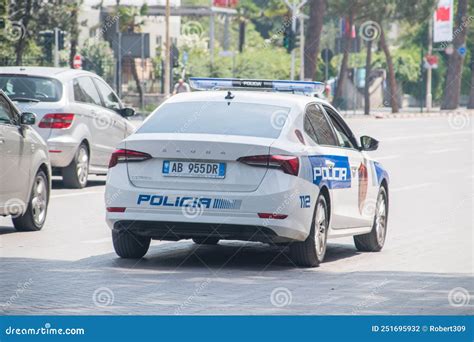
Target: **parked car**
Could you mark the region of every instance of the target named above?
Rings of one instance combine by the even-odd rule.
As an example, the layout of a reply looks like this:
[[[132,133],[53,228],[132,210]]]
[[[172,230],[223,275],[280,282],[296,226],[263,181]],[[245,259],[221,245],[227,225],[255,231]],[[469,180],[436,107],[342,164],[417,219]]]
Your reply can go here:
[[[51,186],[51,168],[48,156],[48,147],[41,137],[31,126],[35,124],[36,116],[29,112],[20,113],[19,109],[11,102],[4,92],[0,90],[0,215],[6,216],[11,215],[16,229],[20,231],[31,231],[40,230],[45,223]]]
[[[103,79],[96,75],[87,71],[61,68],[37,67],[1,67],[0,72],[0,87],[22,111],[34,112],[37,116],[37,123],[33,126],[46,142],[48,146],[53,172],[57,171],[62,175],[65,186],[72,188],[82,188],[86,186],[88,174],[106,174],[108,162],[111,154],[120,141],[133,132],[134,128],[127,118],[135,114],[134,109],[125,107],[114,92]]]

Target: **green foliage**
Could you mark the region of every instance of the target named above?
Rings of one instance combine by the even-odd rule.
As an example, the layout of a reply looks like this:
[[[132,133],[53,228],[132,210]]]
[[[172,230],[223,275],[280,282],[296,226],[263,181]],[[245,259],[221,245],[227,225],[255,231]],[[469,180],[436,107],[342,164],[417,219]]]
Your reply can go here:
[[[107,42],[91,38],[86,41],[80,52],[83,57],[84,61],[83,65],[85,69],[91,71],[104,78],[108,83],[112,83],[113,81],[114,60],[113,53],[109,46]]]

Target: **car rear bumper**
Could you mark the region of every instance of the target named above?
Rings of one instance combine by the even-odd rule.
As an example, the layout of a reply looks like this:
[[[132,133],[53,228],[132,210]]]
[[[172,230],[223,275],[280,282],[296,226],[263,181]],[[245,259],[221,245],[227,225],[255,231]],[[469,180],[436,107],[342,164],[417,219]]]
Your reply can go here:
[[[319,191],[308,186],[308,182],[301,178],[287,175],[275,170],[267,174],[257,190],[252,192],[220,192],[148,189],[136,188],[129,182],[125,165],[118,165],[109,171],[105,196],[106,208],[125,208],[123,212],[107,212],[106,219],[110,229],[127,229],[159,239],[174,240],[203,236],[216,233],[220,239],[228,239],[282,242],[293,240],[302,241],[308,236],[314,209],[314,203],[309,207],[302,208],[300,197],[310,195],[315,200],[316,196],[308,191]],[[181,203],[183,198],[200,199],[210,199],[201,207],[195,207]],[[281,218],[261,218],[258,213],[266,213],[285,216]],[[192,200],[184,203],[191,204]]]
[[[113,229],[117,231],[129,231],[141,236],[146,236],[161,240],[177,241],[183,239],[188,239],[198,237],[214,237],[223,240],[235,240],[256,241],[269,243],[284,242],[288,240],[278,236],[272,229],[262,226],[247,226],[235,224],[212,224],[204,223],[182,222],[150,221],[135,221],[126,220],[115,222]]]
[[[55,139],[48,139],[47,142],[49,153],[51,165],[52,167],[57,168],[67,167],[73,159],[77,150],[79,143],[73,142],[66,142]]]

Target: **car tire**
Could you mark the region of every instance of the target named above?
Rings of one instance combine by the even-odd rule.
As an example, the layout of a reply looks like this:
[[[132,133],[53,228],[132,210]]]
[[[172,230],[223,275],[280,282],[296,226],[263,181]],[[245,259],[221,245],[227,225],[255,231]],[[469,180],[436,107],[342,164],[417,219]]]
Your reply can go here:
[[[375,208],[374,219],[372,228],[371,232],[363,235],[354,236],[354,242],[357,250],[367,252],[376,252],[380,251],[383,247],[385,242],[386,236],[387,227],[388,207],[388,200],[386,188],[382,186],[379,191]]]
[[[214,237],[198,237],[192,239],[195,244],[202,245],[217,245],[219,241],[219,239]]]
[[[62,169],[63,184],[68,188],[80,189],[85,187],[87,185],[87,181],[89,170],[89,151],[87,146],[85,143],[81,143],[73,159],[70,164],[66,167]]]
[[[49,183],[46,174],[40,170],[36,174],[32,188],[29,201],[25,212],[20,216],[12,218],[14,226],[17,231],[37,231],[41,230],[46,219],[49,197]]]
[[[135,259],[142,258],[146,254],[148,250],[150,245],[151,239],[150,237],[145,237],[134,234],[128,231],[121,231],[113,230],[112,233],[113,244],[116,254],[122,258],[126,258]]]
[[[307,267],[317,267],[323,260],[326,252],[329,217],[328,205],[325,197],[321,193],[317,199],[314,212],[309,235],[305,241],[301,242],[295,242],[290,244],[290,254],[293,260],[298,266]]]

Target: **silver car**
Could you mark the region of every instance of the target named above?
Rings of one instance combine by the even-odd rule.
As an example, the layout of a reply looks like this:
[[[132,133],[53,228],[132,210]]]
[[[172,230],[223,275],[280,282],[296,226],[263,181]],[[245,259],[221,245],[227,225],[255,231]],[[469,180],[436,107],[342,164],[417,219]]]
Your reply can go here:
[[[51,167],[49,162],[47,145],[37,132],[30,126],[35,124],[35,114],[26,112],[20,114],[19,110],[7,97],[4,92],[0,90],[0,215],[6,216],[11,215],[16,229],[22,231],[34,231],[42,228],[46,219],[47,210],[51,185]]]
[[[135,113],[132,108],[126,108],[114,92],[103,79],[96,75],[87,71],[61,68],[37,67],[0,67],[0,87],[22,111],[33,112],[37,115],[37,123],[33,126],[46,142],[48,146],[53,173],[60,173],[63,178],[64,186],[72,188],[82,188],[86,186],[88,174],[106,174],[110,156],[116,146],[126,137],[133,132],[134,127],[127,118]]]

